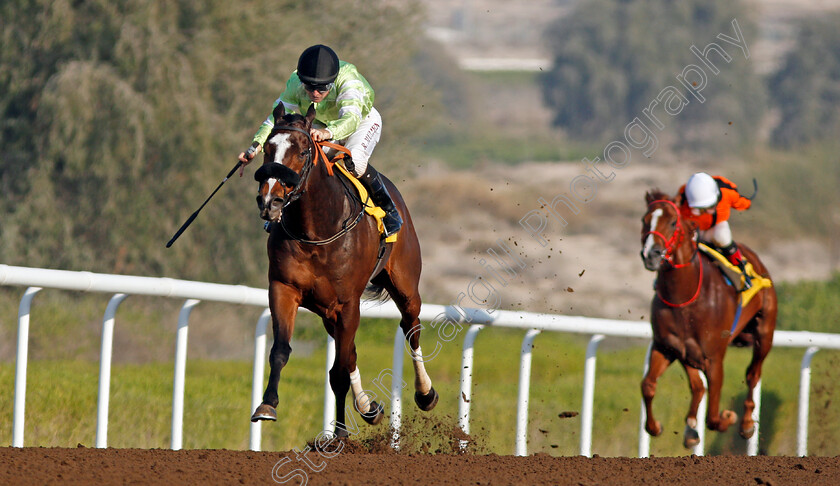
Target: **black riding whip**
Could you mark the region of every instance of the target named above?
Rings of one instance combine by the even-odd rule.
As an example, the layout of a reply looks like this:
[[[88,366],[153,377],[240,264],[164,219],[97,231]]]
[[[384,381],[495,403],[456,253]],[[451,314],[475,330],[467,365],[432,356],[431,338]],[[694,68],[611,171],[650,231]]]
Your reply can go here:
[[[203,208],[222,186],[236,171],[244,163],[239,161],[204,202],[185,222],[169,241],[166,245],[168,249],[174,242],[186,229],[198,215]],[[252,148],[249,148],[246,158],[251,151],[252,153]]]
[[[743,196],[746,198],[750,200],[753,200],[757,194],[758,189],[757,182],[755,178],[752,179],[753,182],[754,190],[752,195],[748,196]]]

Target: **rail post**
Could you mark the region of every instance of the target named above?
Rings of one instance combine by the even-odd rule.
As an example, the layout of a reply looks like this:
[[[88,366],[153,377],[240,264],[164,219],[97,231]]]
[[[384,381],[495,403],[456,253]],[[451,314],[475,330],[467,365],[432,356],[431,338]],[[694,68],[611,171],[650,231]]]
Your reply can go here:
[[[255,331],[251,402],[251,410],[255,411],[262,401],[262,396],[266,355],[266,336],[268,320],[271,318],[270,309],[265,309],[258,320]],[[249,448],[253,451],[261,451],[261,427],[262,421],[258,421],[250,423],[250,429]]]
[[[13,447],[24,447],[24,431],[26,388],[28,353],[29,329],[30,312],[32,299],[42,289],[38,287],[28,287],[25,292],[19,304],[18,325],[18,336],[16,356],[15,395],[13,422]]]
[[[175,362],[173,382],[173,396],[171,434],[171,450],[180,450],[182,447],[184,399],[185,385],[185,372],[186,364],[189,317],[192,310],[200,301],[196,299],[187,299],[180,310],[176,338],[176,345]]]
[[[529,397],[533,342],[533,341],[542,331],[535,329],[531,329],[526,334],[521,345],[520,358],[519,386],[518,391],[516,424],[515,456],[523,456],[527,455],[527,440]]]
[[[118,307],[128,294],[118,293],[111,298],[106,308],[103,320],[101,343],[100,368],[97,413],[97,421],[95,447],[100,448],[107,448],[107,442],[109,410],[110,383],[113,343],[113,336],[116,312]]]
[[[597,349],[600,343],[606,336],[599,334],[592,336],[587,346],[584,371],[584,385],[581,412],[581,425],[580,454],[587,457],[591,457],[592,433],[594,411],[593,411],[595,379],[596,371]]]

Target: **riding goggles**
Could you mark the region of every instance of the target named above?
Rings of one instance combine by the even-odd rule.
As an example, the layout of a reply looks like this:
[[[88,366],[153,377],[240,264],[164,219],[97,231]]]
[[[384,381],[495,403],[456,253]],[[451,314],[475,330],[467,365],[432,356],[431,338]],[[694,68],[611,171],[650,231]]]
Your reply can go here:
[[[303,83],[305,90],[309,92],[328,92],[334,87],[334,83],[324,84],[313,84]]]

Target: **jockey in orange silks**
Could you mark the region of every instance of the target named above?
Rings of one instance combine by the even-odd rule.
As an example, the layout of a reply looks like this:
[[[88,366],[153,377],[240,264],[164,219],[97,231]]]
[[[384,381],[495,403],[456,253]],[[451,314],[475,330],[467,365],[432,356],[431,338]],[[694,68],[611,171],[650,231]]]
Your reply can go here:
[[[740,250],[734,241],[728,220],[732,209],[741,210],[749,209],[751,205],[751,200],[743,196],[738,192],[736,184],[721,176],[711,176],[707,173],[699,172],[691,176],[685,185],[678,189],[681,201],[680,210],[682,216],[696,223],[702,237],[716,245],[732,264],[738,266],[745,277],[745,288],[749,288],[752,284],[745,270],[746,262]]]

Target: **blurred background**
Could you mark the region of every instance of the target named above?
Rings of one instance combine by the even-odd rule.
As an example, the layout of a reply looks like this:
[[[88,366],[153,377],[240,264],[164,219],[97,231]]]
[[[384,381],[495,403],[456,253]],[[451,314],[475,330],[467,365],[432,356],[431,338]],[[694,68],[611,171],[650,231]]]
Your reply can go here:
[[[645,191],[655,187],[674,193],[694,171],[725,175],[750,195],[754,177],[760,190],[751,210],[731,217],[735,239],[756,249],[776,279],[781,298],[780,328],[838,332],[838,294],[840,147],[840,0],[539,0],[524,2],[493,0],[201,1],[7,0],[0,4],[0,264],[173,278],[266,287],[265,234],[254,203],[253,167],[229,181],[170,250],[163,245],[224,177],[272,107],[304,47],[320,42],[332,46],[342,59],[355,64],[376,90],[376,105],[384,119],[383,136],[372,161],[403,192],[418,230],[425,261],[421,286],[424,301],[450,305],[483,270],[480,260],[502,239],[527,264],[500,294],[503,308],[645,321],[655,276],[644,269],[638,256]],[[597,157],[667,86],[681,87],[674,78],[686,65],[700,62],[690,50],[713,42],[723,45],[733,60],[716,62],[721,73],[709,76],[704,103],[693,102],[656,132],[660,147],[648,157],[633,149],[632,160],[563,226],[547,226],[547,247],[537,246],[518,222],[540,203],[568,191],[571,180],[587,171],[580,159]],[[60,293],[45,299],[49,324],[32,332],[31,359],[96,360],[103,297],[90,304]],[[124,333],[116,335],[115,362],[171,361],[177,305],[132,298]],[[247,360],[252,325],[259,313],[213,306],[195,311],[204,326],[191,340],[191,358]],[[16,308],[20,289],[1,289],[0,361],[13,362]],[[322,347],[322,331],[310,320],[301,325],[298,351]],[[716,37],[734,34],[732,20],[736,18],[750,55]]]

